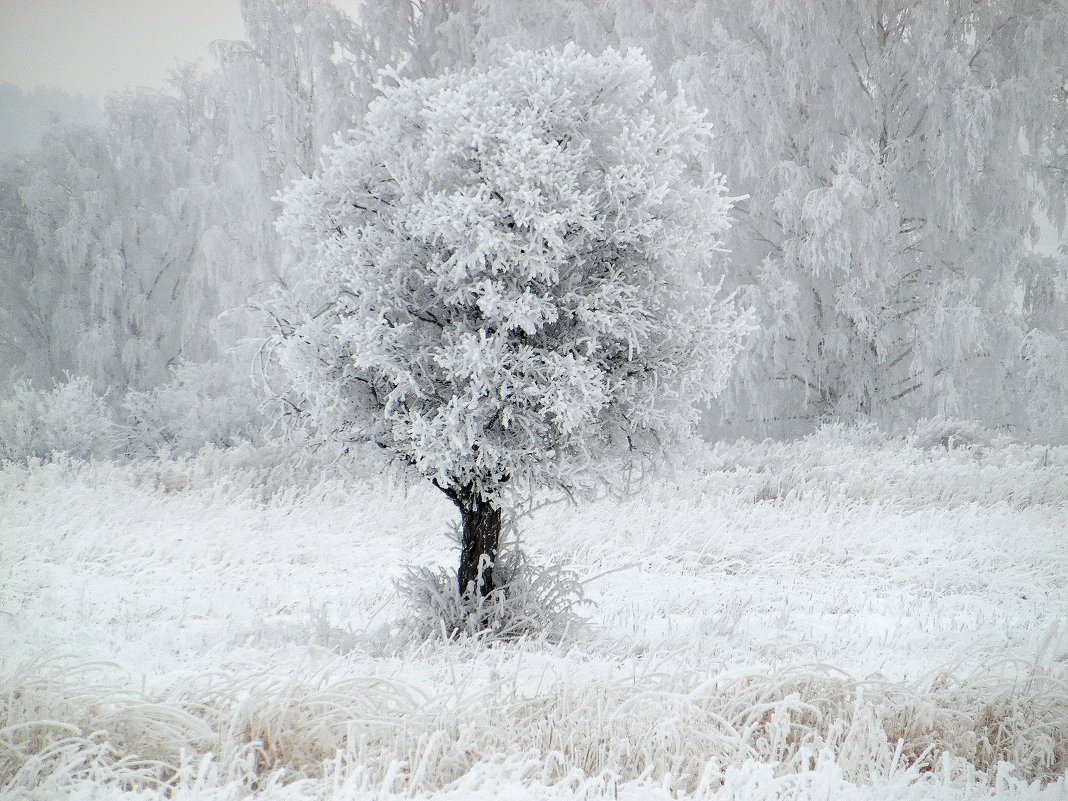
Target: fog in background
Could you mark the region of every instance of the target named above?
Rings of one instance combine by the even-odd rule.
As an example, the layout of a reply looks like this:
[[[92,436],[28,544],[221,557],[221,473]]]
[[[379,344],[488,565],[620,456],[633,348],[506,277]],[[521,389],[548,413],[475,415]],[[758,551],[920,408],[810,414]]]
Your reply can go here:
[[[216,40],[242,38],[243,30],[239,0],[25,0],[0,0],[3,23],[0,27],[0,82],[9,82],[25,90],[40,86],[59,88],[67,92],[101,97],[112,91],[139,85],[162,86],[169,71],[179,64],[201,59],[210,64],[210,43]],[[337,0],[333,4],[353,16],[361,4],[360,0]]]
[[[32,150],[51,121],[92,124],[101,117],[101,100],[110,93],[139,86],[162,87],[175,67],[196,61],[205,69],[215,64],[210,43],[220,39],[240,39],[245,35],[238,0],[0,0],[0,145],[0,153]],[[354,16],[361,0],[338,0],[333,4]]]

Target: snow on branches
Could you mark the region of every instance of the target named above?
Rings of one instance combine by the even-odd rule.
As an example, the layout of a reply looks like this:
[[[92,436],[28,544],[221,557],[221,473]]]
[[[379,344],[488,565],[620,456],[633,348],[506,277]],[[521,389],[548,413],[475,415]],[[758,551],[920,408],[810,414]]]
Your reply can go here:
[[[363,125],[327,150],[322,171],[285,192],[279,229],[305,256],[304,280],[288,294],[288,327],[278,343],[279,360],[314,427],[328,440],[345,443],[370,440],[450,493],[471,490],[498,505],[540,486],[579,491],[631,460],[655,457],[666,444],[692,431],[696,405],[721,391],[750,322],[729,298],[718,297],[722,243],[731,205],[722,177],[701,162],[712,132],[696,110],[656,89],[651,67],[640,51],[588,54],[572,46],[559,51],[513,53],[494,66],[399,82],[373,103]]]
[[[885,423],[911,423],[928,414],[977,415],[1003,426],[1031,418],[1018,410],[1001,416],[993,408],[1025,384],[1026,367],[1013,352],[1035,320],[1018,304],[1038,275],[1055,275],[1056,261],[1034,261],[1036,207],[1062,228],[1068,208],[1068,183],[1063,165],[1068,146],[1064,43],[1068,37],[1068,16],[1062,3],[1033,0],[883,2],[826,0],[746,0],[724,6],[708,41],[676,61],[671,71],[717,124],[714,157],[725,165],[733,188],[748,195],[729,239],[739,295],[760,314],[761,330],[738,363],[730,389],[720,401],[725,416],[744,430],[790,431],[792,418],[863,413]]]

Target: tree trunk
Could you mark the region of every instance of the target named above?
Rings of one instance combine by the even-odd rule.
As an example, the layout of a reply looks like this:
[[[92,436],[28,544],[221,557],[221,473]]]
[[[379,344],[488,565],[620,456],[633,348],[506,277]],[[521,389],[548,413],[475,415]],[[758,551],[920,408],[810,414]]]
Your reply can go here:
[[[462,538],[458,582],[461,595],[473,584],[477,592],[486,598],[495,587],[493,568],[498,552],[502,522],[501,510],[470,486],[461,491],[453,499],[460,511],[462,523]],[[480,576],[479,565],[484,565]]]

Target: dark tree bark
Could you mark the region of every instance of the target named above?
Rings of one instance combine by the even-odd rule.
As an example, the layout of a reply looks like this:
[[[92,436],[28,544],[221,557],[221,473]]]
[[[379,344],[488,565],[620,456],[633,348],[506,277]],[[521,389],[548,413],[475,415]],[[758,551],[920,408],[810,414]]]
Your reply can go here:
[[[482,497],[471,485],[448,494],[460,511],[462,524],[461,554],[457,578],[461,596],[465,593],[469,585],[474,584],[475,590],[484,597],[488,596],[496,586],[493,569],[498,553],[502,523],[502,512],[492,502]],[[484,557],[486,561],[486,566],[479,577],[479,568]]]

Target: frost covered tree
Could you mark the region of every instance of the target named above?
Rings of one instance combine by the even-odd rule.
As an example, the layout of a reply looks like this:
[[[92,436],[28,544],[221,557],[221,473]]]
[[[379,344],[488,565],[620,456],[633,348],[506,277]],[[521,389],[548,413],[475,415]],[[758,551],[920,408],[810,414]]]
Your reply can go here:
[[[245,337],[263,335],[259,315],[235,312],[278,276],[285,259],[272,225],[278,212],[271,196],[296,176],[311,173],[323,143],[367,104],[353,96],[355,82],[370,96],[371,77],[352,73],[352,23],[329,4],[312,0],[246,0],[242,6],[249,41],[218,44],[221,67],[204,75],[189,67],[174,71],[164,91],[144,89],[114,94],[106,100],[104,117],[97,126],[53,125],[35,152],[0,160],[0,258],[7,270],[0,292],[0,375],[30,378],[44,387],[68,373],[89,376],[98,390],[109,388],[116,403],[127,389],[150,389],[170,379],[173,364],[214,359]]]
[[[1046,0],[863,0],[751,0],[721,7],[705,51],[677,57],[673,71],[698,105],[707,108],[719,134],[712,146],[734,190],[746,193],[729,240],[738,288],[761,315],[761,331],[743,359],[724,405],[728,418],[759,423],[796,416],[859,412],[906,421],[920,414],[968,412],[971,376],[996,369],[988,356],[1010,341],[1019,346],[1020,298],[1035,267],[1048,278],[1057,261],[1034,261],[1036,201],[1061,225],[1065,217],[1068,114],[1068,8]]]
[[[290,294],[276,353],[310,421],[326,440],[341,444],[369,441],[432,482],[458,507],[463,525],[458,585],[461,593],[491,592],[503,513],[542,488],[579,493],[615,476],[623,465],[650,461],[696,424],[696,405],[720,392],[749,323],[730,298],[718,297],[721,243],[731,204],[722,179],[702,161],[711,132],[697,111],[655,89],[650,65],[639,52],[590,55],[570,46],[562,51],[516,52],[494,66],[399,82],[373,103],[363,125],[327,151],[322,171],[286,192],[280,229],[305,255],[306,280]]]
[[[200,81],[186,73],[185,89],[172,93],[144,90],[114,95],[107,101],[106,124],[99,128],[59,127],[44,138],[33,173],[23,175],[18,188],[18,224],[28,231],[34,244],[16,256],[22,268],[11,271],[38,329],[46,335],[53,379],[67,368],[92,378],[99,388],[155,385],[166,376],[168,363],[180,356],[198,359],[211,352],[211,318],[217,311],[215,283],[203,255],[205,221],[211,210],[212,120],[197,104],[191,88]]]
[[[0,284],[0,375],[22,371],[18,377],[43,382],[70,366],[57,364],[62,351],[54,348],[52,326],[55,315],[45,310],[55,309],[59,304],[62,288],[48,284],[52,271],[39,251],[38,243],[26,223],[27,210],[19,189],[29,182],[39,165],[30,157],[5,155],[0,158],[0,264],[4,265],[4,279]]]
[[[215,42],[214,49],[223,69],[219,87],[231,113],[230,134],[236,148],[248,150],[262,162],[249,167],[254,174],[264,170],[269,179],[289,181],[298,175],[310,175],[315,169],[319,152],[337,130],[341,130],[357,109],[362,110],[361,93],[370,93],[374,75],[359,75],[355,69],[360,40],[355,24],[345,14],[324,0],[241,0],[245,39]]]

